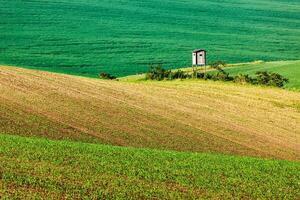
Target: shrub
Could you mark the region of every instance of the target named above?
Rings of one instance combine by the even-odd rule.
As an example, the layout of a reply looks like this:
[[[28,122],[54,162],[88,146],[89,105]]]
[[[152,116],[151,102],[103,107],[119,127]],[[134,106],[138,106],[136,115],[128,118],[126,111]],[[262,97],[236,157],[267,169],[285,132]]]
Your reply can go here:
[[[215,62],[210,64],[211,67],[218,70],[219,71],[223,71],[223,72],[225,71],[221,68],[226,67],[226,63],[220,60],[217,61],[215,61]]]
[[[171,74],[171,79],[169,80],[178,79],[182,79],[191,78],[191,75],[190,75],[183,71],[179,70],[178,70],[174,72],[169,73]]]
[[[209,80],[212,79],[212,75],[208,73],[205,73],[203,76],[204,81],[205,80]]]
[[[286,82],[287,84],[289,80],[281,75],[277,73],[271,73],[270,78],[270,80],[269,85],[272,86],[279,87],[283,87]]]
[[[102,73],[99,74],[99,76],[101,79],[105,79],[110,80],[116,79],[116,77],[111,75],[107,73],[102,72]]]
[[[270,80],[270,76],[268,72],[264,71],[258,71],[260,72],[256,72],[256,81],[254,81],[258,84],[263,85],[268,85],[268,84]]]
[[[222,70],[223,71],[219,71],[218,73],[212,75],[211,79],[215,81],[219,80],[220,81],[232,81],[233,79],[230,75],[229,77],[229,73],[226,73],[226,72]]]
[[[169,70],[163,69],[161,65],[160,64],[155,67],[154,68],[151,64],[151,66],[149,66],[149,69],[147,73],[146,74],[146,80],[156,80],[160,81],[164,79],[169,79],[170,77],[171,71]]]
[[[150,66],[148,71],[146,74],[146,80],[156,80],[160,81],[165,79],[169,80],[178,79],[183,79],[190,78],[190,75],[183,71],[179,70],[173,72],[170,70],[163,69],[161,65],[158,65],[154,67],[152,66]]]
[[[196,74],[196,78],[203,79],[204,79],[204,78],[206,74],[204,73],[200,73],[202,72]]]
[[[272,86],[277,87],[283,87],[284,85],[284,84],[288,82],[288,79],[277,73],[272,73],[265,71],[258,71],[260,72],[256,72],[256,76],[255,83],[262,85]]]
[[[247,84],[245,83],[264,85],[278,87],[283,87],[286,82],[287,84],[288,79],[279,74],[266,72],[267,71],[256,72],[256,78],[252,78],[246,74],[239,74],[234,77],[230,76],[229,73],[225,72],[222,68],[222,66],[225,66],[225,63],[221,61],[218,61],[210,65],[218,71],[215,73],[200,73],[194,74],[196,78],[207,80],[222,81],[232,81],[236,83]],[[179,70],[173,72],[170,70],[163,69],[160,64],[154,67],[151,65],[146,75],[146,80],[156,80],[160,81],[165,79],[169,80],[178,79],[185,79],[193,77],[186,72]],[[107,79],[111,79],[116,78],[108,74],[100,73],[101,77]]]
[[[233,81],[236,83],[244,84],[249,83],[253,83],[253,80],[249,75],[245,74],[237,74],[239,75],[235,76]]]

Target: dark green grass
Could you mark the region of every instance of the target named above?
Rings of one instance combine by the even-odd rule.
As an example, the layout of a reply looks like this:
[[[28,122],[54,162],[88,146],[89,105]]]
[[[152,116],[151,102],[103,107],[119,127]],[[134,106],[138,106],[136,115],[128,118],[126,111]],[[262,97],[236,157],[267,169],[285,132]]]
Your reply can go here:
[[[249,199],[257,198],[264,199],[299,199],[300,162],[256,159],[248,157],[244,157],[208,154],[184,153],[143,149],[127,148],[60,141],[52,141],[44,139],[34,139],[5,135],[0,135],[0,197],[7,197],[31,198],[35,197],[58,198],[81,198],[89,196],[91,198],[121,198],[128,199],[132,198],[139,199],[151,198],[162,199],[190,199],[194,198]]]
[[[230,73],[232,75],[236,75],[240,73],[244,74],[248,74],[254,77],[256,72],[259,71],[264,71],[275,72],[280,74],[288,78],[289,79],[289,83],[287,83],[285,87],[291,89],[300,89],[300,61],[280,61],[278,62],[268,62],[256,64],[246,64],[239,66],[226,69],[226,71]]]
[[[209,61],[220,59],[230,63],[258,60],[290,60],[299,59],[300,45],[300,4],[298,0],[242,0],[238,1],[202,0],[176,0],[142,0],[64,0],[40,1],[0,0],[0,64],[5,64],[28,67],[72,74],[94,77],[100,72],[105,72],[120,76],[144,72],[149,63],[163,63],[165,67],[186,67],[191,65],[191,50],[198,48],[204,48],[208,50]]]

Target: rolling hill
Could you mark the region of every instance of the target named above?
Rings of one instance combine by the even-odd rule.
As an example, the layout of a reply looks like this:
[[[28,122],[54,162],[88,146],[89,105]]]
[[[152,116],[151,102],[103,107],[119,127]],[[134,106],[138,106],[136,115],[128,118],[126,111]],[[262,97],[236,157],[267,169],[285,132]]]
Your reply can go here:
[[[185,153],[170,151],[162,151],[146,149],[140,149],[88,144],[77,142],[60,141],[4,135],[0,134],[0,197],[6,199],[299,199],[300,162],[296,162],[258,159],[254,158],[213,154]]]
[[[225,0],[142,0],[26,0],[0,0],[0,199],[300,199],[300,78],[300,5],[299,0]],[[141,79],[150,64],[161,64],[165,68],[191,71],[191,50],[201,48],[208,50],[208,64],[219,59],[231,64],[224,69],[232,75],[247,74],[254,76],[257,71],[276,72],[288,78],[289,82],[283,89],[253,85],[191,79],[167,81],[148,81]],[[98,78],[101,71],[119,77],[115,80],[102,80]],[[215,69],[209,67],[209,73],[216,73]]]
[[[59,139],[143,148],[166,150],[201,152],[212,152],[235,155],[242,155],[291,160],[299,160],[300,150],[300,106],[300,93],[286,90],[253,86],[244,86],[228,83],[189,80],[183,81],[165,81],[161,82],[143,81],[138,82],[114,81],[108,81],[18,68],[1,66],[0,71],[0,133],[5,134],[11,134],[23,136],[36,136],[54,139]]]
[[[7,65],[19,66],[93,77],[96,77],[99,72],[106,72],[121,76],[143,72],[147,69],[148,63],[163,63],[165,67],[179,68],[191,66],[191,50],[199,48],[207,49],[210,62],[219,59],[232,63],[260,60],[292,60],[299,59],[300,45],[300,5],[298,0],[252,0],[228,1],[210,0],[175,0],[140,0],[63,0],[39,1],[0,0],[0,64]]]

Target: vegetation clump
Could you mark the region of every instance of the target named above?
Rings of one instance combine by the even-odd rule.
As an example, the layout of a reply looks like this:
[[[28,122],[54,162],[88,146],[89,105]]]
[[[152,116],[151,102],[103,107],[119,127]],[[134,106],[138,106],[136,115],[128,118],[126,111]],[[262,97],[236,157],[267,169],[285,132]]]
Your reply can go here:
[[[233,82],[242,84],[253,83],[253,79],[247,74],[238,74],[238,75],[234,77]]]
[[[213,68],[219,70],[224,70],[222,68],[226,67],[226,63],[223,61],[219,60],[215,62],[208,64]]]
[[[162,67],[160,64],[154,67],[153,65],[149,66],[149,69],[147,73],[146,74],[146,80],[156,80],[160,81],[165,79],[168,78],[169,78],[171,71],[169,70],[167,70],[163,68]]]
[[[285,83],[288,83],[288,79],[277,73],[271,73],[264,71],[258,71],[260,72],[256,72],[256,77],[258,77],[254,80],[257,84],[262,85],[264,85],[278,87],[283,87]]]
[[[232,76],[222,68],[226,66],[226,63],[222,61],[217,61],[209,65],[212,68],[216,70],[210,73],[204,73],[192,72],[192,74],[181,70],[173,71],[164,69],[161,65],[154,66],[150,66],[145,78],[147,80],[155,80],[159,81],[164,80],[185,79],[189,79],[194,77],[197,79],[211,80],[218,81],[223,81],[225,82],[229,81],[242,84],[264,85],[282,88],[287,82],[288,84],[288,79],[277,73],[268,72],[266,71],[260,71],[255,73],[256,77],[252,77],[247,74],[239,74],[235,76]]]
[[[191,78],[191,75],[181,70],[176,70],[178,71],[173,72],[170,70],[163,69],[161,64],[160,64],[156,66],[150,65],[149,68],[148,73],[147,71],[145,79],[148,80],[156,80],[158,81],[165,80],[184,79]]]
[[[102,72],[102,73],[99,74],[99,76],[101,79],[112,80],[116,79],[116,77],[110,74]]]

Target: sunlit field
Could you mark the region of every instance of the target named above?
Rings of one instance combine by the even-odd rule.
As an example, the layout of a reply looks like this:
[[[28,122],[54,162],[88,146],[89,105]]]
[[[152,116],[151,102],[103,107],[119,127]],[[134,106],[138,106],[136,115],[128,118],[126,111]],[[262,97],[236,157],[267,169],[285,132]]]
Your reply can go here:
[[[0,195],[4,198],[11,198],[30,199],[34,198],[61,199],[147,199],[246,199],[299,199],[300,162],[257,159],[248,157],[229,156],[213,154],[182,153],[170,151],[162,151],[146,149],[122,148],[118,147],[69,142],[65,141],[51,141],[43,139],[32,139],[0,134]]]
[[[283,0],[244,0],[238,1],[230,0],[226,1],[170,0],[118,0],[114,1],[104,0],[69,0],[35,1],[0,0],[0,64],[7,64],[92,77],[96,77],[99,72],[105,72],[120,76],[139,73],[146,71],[148,63],[162,63],[166,67],[189,67],[191,63],[191,50],[198,48],[208,49],[208,57],[209,61],[220,59],[228,63],[233,63],[258,60],[288,60],[299,59],[300,45],[300,5],[298,0],[287,1]]]
[[[9,67],[1,66],[0,71],[0,132],[8,134],[45,137],[53,139],[64,139],[121,146],[144,147],[165,150],[204,152],[212,152],[293,160],[299,159],[300,151],[300,112],[300,93],[281,89],[252,86],[246,86],[230,83],[197,80],[173,81],[140,81],[136,82],[122,81],[109,81]]]
[[[217,199],[300,199],[300,41],[300,0],[200,0],[0,0],[0,199]],[[195,49],[207,49],[207,66],[196,68],[199,73],[193,73],[191,52]]]

